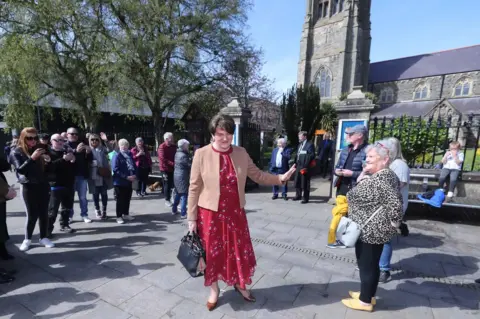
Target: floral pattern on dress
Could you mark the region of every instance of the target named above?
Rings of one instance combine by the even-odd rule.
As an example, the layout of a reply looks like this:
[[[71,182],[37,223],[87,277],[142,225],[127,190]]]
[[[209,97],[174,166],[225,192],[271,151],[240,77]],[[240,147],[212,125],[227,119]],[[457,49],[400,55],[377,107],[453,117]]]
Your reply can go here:
[[[220,194],[219,207],[217,212],[198,207],[198,232],[204,246],[206,253],[205,286],[209,286],[213,283],[221,280],[230,285],[238,284],[241,289],[246,289],[246,285],[250,285],[252,281],[251,279],[255,271],[256,261],[253,247],[250,236],[245,210],[240,205],[236,173],[232,161],[230,157],[231,151],[222,153],[217,151],[220,157]]]

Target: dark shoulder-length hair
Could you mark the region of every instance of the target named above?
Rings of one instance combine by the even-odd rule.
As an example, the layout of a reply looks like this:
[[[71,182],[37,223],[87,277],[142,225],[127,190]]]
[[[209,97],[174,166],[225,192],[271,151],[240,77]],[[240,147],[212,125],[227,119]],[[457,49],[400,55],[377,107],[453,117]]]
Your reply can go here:
[[[211,120],[209,124],[209,131],[211,135],[215,134],[217,128],[225,130],[228,133],[233,135],[235,131],[235,122],[234,120],[231,116],[221,113],[216,114]]]

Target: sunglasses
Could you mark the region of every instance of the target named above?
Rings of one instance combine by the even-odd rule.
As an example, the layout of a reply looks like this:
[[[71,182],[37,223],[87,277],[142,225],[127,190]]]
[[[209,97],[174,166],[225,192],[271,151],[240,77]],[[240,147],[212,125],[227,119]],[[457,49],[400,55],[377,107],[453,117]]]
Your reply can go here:
[[[37,136],[27,136],[24,138],[28,141],[38,141],[39,139],[39,137]]]
[[[99,139],[98,139],[94,138],[96,139],[91,139],[92,142],[99,142]]]
[[[389,150],[386,146],[379,142],[376,142],[374,145],[384,149],[388,151],[386,152],[389,153]]]
[[[66,140],[60,139],[61,140],[57,139],[52,139],[52,141],[60,143],[64,143],[65,141]]]
[[[68,135],[77,136],[78,136],[78,133],[67,133]]]
[[[351,136],[355,134],[355,132],[345,132],[346,135]]]

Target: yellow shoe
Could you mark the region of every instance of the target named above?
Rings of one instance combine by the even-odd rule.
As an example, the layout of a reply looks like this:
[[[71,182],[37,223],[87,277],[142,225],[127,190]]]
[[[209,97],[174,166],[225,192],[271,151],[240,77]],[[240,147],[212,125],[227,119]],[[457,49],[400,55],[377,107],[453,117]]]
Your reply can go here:
[[[368,305],[365,305],[360,302],[360,300],[351,298],[348,299],[343,299],[342,302],[346,307],[356,310],[371,312],[373,311],[373,306],[372,304]]]
[[[351,298],[359,300],[360,294],[360,292],[357,292],[349,291],[349,294]],[[372,297],[371,302],[371,303],[374,307],[376,304],[376,298],[374,297]]]

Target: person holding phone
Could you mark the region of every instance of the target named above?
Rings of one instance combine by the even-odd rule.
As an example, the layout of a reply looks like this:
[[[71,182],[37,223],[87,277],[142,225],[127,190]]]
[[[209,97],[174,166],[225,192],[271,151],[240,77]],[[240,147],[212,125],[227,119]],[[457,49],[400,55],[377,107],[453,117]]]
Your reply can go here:
[[[75,157],[75,183],[73,192],[71,196],[74,198],[76,191],[79,198],[82,219],[86,223],[91,223],[92,221],[88,215],[88,207],[87,192],[88,180],[90,173],[89,167],[93,159],[91,148],[86,144],[82,142],[79,142],[79,134],[76,128],[71,127],[67,131],[67,137],[68,139],[67,146],[73,150]],[[73,219],[73,208],[69,217]]]
[[[457,183],[458,177],[461,171],[464,159],[464,155],[460,148],[461,144],[457,141],[454,141],[449,144],[449,150],[447,151],[442,159],[443,168],[442,168],[439,179],[439,187],[443,189],[447,178],[449,176],[450,180],[448,187],[447,200],[451,200],[453,197],[455,188]]]
[[[20,248],[21,251],[26,251],[30,248],[32,236],[37,222],[39,220],[40,236],[40,244],[48,248],[54,247],[54,244],[47,238],[49,221],[48,218],[48,207],[50,195],[50,186],[48,182],[47,170],[51,160],[47,152],[45,145],[39,145],[39,140],[36,129],[32,127],[27,127],[22,130],[19,138],[18,145],[12,155],[12,160],[18,175],[18,181],[21,185],[21,193],[23,197],[27,216],[25,238]]]

